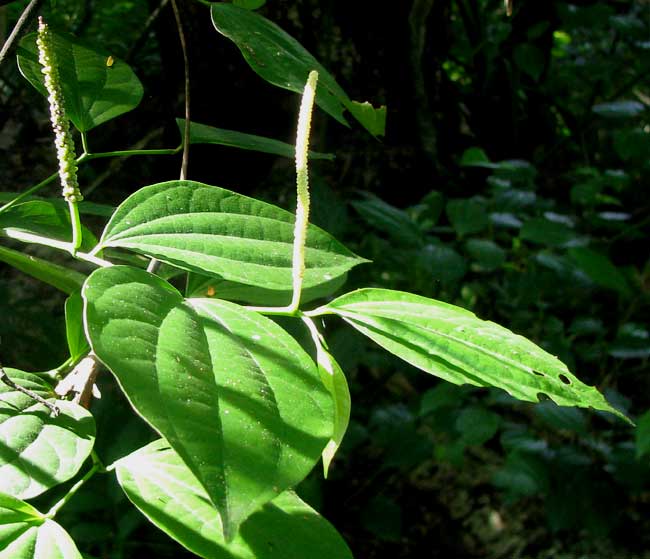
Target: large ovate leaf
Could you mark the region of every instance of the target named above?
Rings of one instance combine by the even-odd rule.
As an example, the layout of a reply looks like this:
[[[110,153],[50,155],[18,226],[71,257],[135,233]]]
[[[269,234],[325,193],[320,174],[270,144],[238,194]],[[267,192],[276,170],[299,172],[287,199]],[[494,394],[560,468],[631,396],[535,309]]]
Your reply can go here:
[[[277,207],[221,188],[190,181],[171,181],[142,188],[124,201],[118,208],[105,229],[100,244],[100,248],[113,247],[126,248],[187,270],[221,277],[227,280],[277,290],[289,290],[292,285],[292,259],[294,215]],[[305,289],[326,283],[342,275],[354,266],[365,261],[352,253],[327,233],[311,224],[308,230],[305,253],[305,272],[303,285]]]
[[[259,507],[304,478],[318,459],[332,432],[332,402],[321,382],[315,364],[293,338],[271,320],[227,301],[207,299],[184,299],[178,291],[162,279],[139,269],[125,266],[98,269],[89,277],[83,289],[86,329],[93,351],[113,373],[133,406],[171,445],[203,485],[221,516],[227,538],[234,537],[238,525]]]
[[[15,390],[0,382],[0,492],[24,499],[35,497],[48,489],[68,480],[76,474],[92,450],[95,436],[94,420],[89,412],[79,405],[66,401],[56,401],[60,414],[54,418],[49,410],[23,393]],[[53,391],[40,376],[6,367],[7,375],[17,384],[33,391],[45,398],[53,397]]]
[[[79,290],[85,279],[84,275],[76,271],[34,256],[25,254],[15,250],[0,246],[0,261],[4,262],[28,275],[44,282],[64,292],[69,294]]]
[[[38,511],[29,504],[8,495],[0,494],[0,559],[81,559],[81,555],[70,537],[60,525],[53,521],[47,519]]]
[[[152,443],[117,462],[116,469],[119,483],[129,498],[151,522],[195,554],[206,559],[304,559],[306,552],[311,559],[351,559],[352,555],[341,537],[328,522],[291,492],[286,491],[253,513],[242,525],[238,534],[231,543],[226,543],[217,510],[210,502],[204,489],[184,463],[163,439]]]
[[[68,208],[45,200],[35,200],[17,204],[0,214],[0,230],[18,230],[63,241],[70,242],[72,238],[72,231]],[[90,230],[82,226],[82,232],[83,236],[81,250],[90,250],[96,243],[96,239]]]
[[[408,293],[382,289],[362,289],[337,298],[313,314],[334,313],[392,353],[423,370],[455,384],[467,384],[499,387],[520,400],[538,402],[540,394],[544,394],[560,405],[591,407],[624,417],[609,404],[596,389],[585,385],[572,375],[563,363],[530,341],[492,322],[481,320],[465,309]]]
[[[143,97],[143,88],[140,82],[127,63],[97,48],[96,44],[89,45],[67,33],[51,30],[53,49],[60,77],[67,115],[79,131],[86,132],[105,122],[137,107]],[[18,50],[18,65],[23,76],[44,96],[48,96],[43,80],[36,44],[36,33],[31,33],[21,40]],[[110,55],[112,64],[106,63]]]
[[[237,45],[246,61],[257,74],[267,81],[279,87],[299,93],[303,91],[309,72],[316,69],[320,73],[316,95],[316,103],[325,111],[341,123],[346,124],[343,113],[346,108],[372,135],[384,135],[386,112],[385,106],[375,110],[369,103],[365,104],[353,102],[328,71],[298,42],[275,24],[257,13],[226,3],[220,2],[212,4],[212,18],[215,28],[223,35],[230,39]]]
[[[291,158],[295,158],[295,146],[275,139],[214,127],[207,125],[191,122],[189,144],[213,144],[266,153]],[[310,151],[308,156],[312,159],[334,160],[335,156],[331,154]],[[185,119],[176,119],[182,139],[184,137]]]

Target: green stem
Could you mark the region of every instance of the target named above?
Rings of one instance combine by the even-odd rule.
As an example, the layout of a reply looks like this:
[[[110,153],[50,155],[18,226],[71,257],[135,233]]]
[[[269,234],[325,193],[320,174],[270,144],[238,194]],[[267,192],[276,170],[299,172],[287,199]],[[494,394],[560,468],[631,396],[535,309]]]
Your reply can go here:
[[[149,149],[127,150],[122,150],[106,152],[92,153],[84,154],[86,155],[85,159],[88,160],[103,158],[128,156],[137,155],[173,155],[179,152],[183,148],[180,146],[176,148],[166,149]]]
[[[59,176],[57,171],[39,183],[31,187],[27,190],[23,192],[18,195],[12,200],[3,205],[0,209],[0,215],[6,211],[13,206],[50,183]]]
[[[284,307],[266,307],[246,306],[245,309],[262,314],[272,316],[284,316],[301,317],[303,312],[299,310],[292,307],[292,304]]]
[[[38,244],[65,251],[71,254],[74,258],[94,264],[101,267],[108,267],[114,264],[91,254],[76,251],[74,247],[73,243],[61,241],[14,229],[5,229],[3,232],[4,236],[24,242]]]
[[[68,202],[68,204],[70,215],[72,231],[72,251],[73,257],[82,244],[82,230],[78,206],[77,202]]]
[[[137,150],[127,150],[93,153],[84,153],[76,159],[76,163],[79,164],[95,159],[114,157],[127,157],[133,155],[173,155],[179,152],[183,146],[178,146],[180,147],[167,149]],[[0,207],[0,215],[16,204],[38,191],[52,182],[58,175],[58,173],[54,173],[39,183],[31,187],[25,191],[17,195],[14,199]]]
[[[61,508],[66,505],[76,493],[95,473],[101,469],[101,463],[95,462],[92,467],[79,481],[75,483],[63,497],[46,513],[45,518],[53,519]]]
[[[84,155],[88,155],[91,153],[88,144],[87,135],[85,132],[81,132],[81,138],[83,153]]]

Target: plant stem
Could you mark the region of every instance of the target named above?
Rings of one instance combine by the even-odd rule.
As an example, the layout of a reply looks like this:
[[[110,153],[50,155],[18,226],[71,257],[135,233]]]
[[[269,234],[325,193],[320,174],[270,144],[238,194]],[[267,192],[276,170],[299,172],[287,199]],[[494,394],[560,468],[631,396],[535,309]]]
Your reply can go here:
[[[59,410],[56,406],[38,394],[33,391],[16,384],[7,374],[2,366],[0,366],[0,381],[16,391],[23,393],[34,400],[47,407],[54,417],[58,416]]]
[[[73,257],[82,244],[82,229],[80,219],[79,211],[77,202],[70,202],[69,200],[68,205],[70,214],[72,233],[72,245]]]
[[[81,132],[80,135],[81,135],[81,139],[83,152],[84,155],[88,155],[91,153],[88,144],[87,136],[86,132]]]
[[[114,157],[128,157],[134,155],[173,155],[177,153],[181,150],[182,146],[176,148],[164,149],[154,149],[148,150],[144,149],[136,150],[127,150],[93,153],[85,153],[76,159],[77,165],[95,159]],[[0,207],[0,215],[16,204],[38,191],[52,182],[58,175],[58,173],[54,173],[39,183],[29,188],[25,191],[17,195],[14,199]]]
[[[171,0],[180,42],[183,56],[184,72],[184,94],[185,118],[182,160],[180,175],[180,180],[185,180],[187,177],[187,170],[189,159],[190,131],[190,72],[187,45],[180,14],[176,0]]]
[[[60,500],[52,506],[50,510],[45,514],[45,518],[49,519],[53,519],[61,508],[66,505],[81,487],[96,473],[102,468],[101,463],[95,461],[91,468],[80,480],[76,482]]]
[[[84,261],[94,264],[101,267],[108,267],[114,265],[108,261],[87,253],[75,251],[73,243],[61,241],[38,235],[14,229],[5,229],[3,232],[6,237],[18,240],[27,243],[32,243],[47,246],[68,252],[75,258]]]
[[[2,47],[0,51],[0,65],[1,65],[17,39],[22,29],[28,22],[36,8],[41,4],[43,0],[31,0],[19,18],[11,33]]]
[[[56,172],[51,175],[39,183],[31,187],[25,191],[19,194],[12,200],[3,205],[0,209],[0,215],[6,211],[13,206],[32,194],[36,192],[53,181],[54,179],[58,177],[58,172]]]

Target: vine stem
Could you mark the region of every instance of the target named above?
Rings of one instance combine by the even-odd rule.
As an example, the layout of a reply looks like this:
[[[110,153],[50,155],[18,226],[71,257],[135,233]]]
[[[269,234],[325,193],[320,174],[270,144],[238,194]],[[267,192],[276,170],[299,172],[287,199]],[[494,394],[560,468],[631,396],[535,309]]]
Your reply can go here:
[[[11,33],[2,47],[0,51],[0,65],[2,64],[18,37],[22,29],[28,22],[34,11],[44,0],[30,0],[32,1],[28,4],[19,18]]]
[[[182,146],[182,158],[180,174],[180,180],[186,180],[189,160],[190,132],[190,73],[188,51],[182,21],[176,0],[171,0],[172,7],[176,24],[183,57],[184,73],[184,96],[185,118],[184,130]],[[147,272],[154,274],[160,266],[160,261],[155,258],[151,258],[147,267]]]
[[[78,251],[74,248],[74,244],[69,242],[61,241],[15,229],[4,229],[4,236],[27,243],[32,243],[47,246],[68,252],[75,258],[84,261],[94,264],[101,267],[109,267],[114,265],[110,262],[88,253]]]
[[[50,510],[45,514],[45,518],[49,519],[53,519],[61,508],[65,506],[81,487],[96,473],[103,467],[99,461],[95,461],[91,468],[80,480],[76,482],[62,498],[50,508]]]
[[[162,149],[154,149],[122,150],[105,152],[91,153],[84,153],[76,159],[76,163],[79,164],[95,159],[115,157],[127,157],[135,155],[174,155],[182,149],[181,145],[176,148]],[[56,172],[47,178],[17,195],[14,199],[0,207],[0,215],[10,208],[49,184],[58,177],[58,173]]]

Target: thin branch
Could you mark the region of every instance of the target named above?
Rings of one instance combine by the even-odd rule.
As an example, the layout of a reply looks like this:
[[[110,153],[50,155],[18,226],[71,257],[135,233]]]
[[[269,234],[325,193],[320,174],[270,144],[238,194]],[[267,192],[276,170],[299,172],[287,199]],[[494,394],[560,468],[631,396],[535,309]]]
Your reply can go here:
[[[176,0],[171,0],[172,5],[183,55],[184,73],[185,103],[185,118],[182,159],[180,175],[180,180],[185,180],[187,177],[187,170],[189,158],[190,132],[190,79],[189,62],[186,41],[180,14]],[[160,263],[157,259],[152,258],[147,267],[148,273],[154,273],[158,270]]]
[[[187,45],[181,19],[176,0],[171,0],[177,27],[183,55],[184,73],[185,103],[185,121],[183,147],[182,164],[180,174],[180,180],[185,180],[187,177],[187,171],[189,156],[190,134],[190,75]]]
[[[0,365],[0,381],[15,390],[24,394],[48,408],[54,417],[58,416],[60,411],[59,408],[38,394],[31,390],[23,387],[15,383],[7,374],[4,369]]]
[[[21,15],[8,38],[0,51],[0,66],[4,61],[4,60],[12,48],[22,30],[29,22],[35,9],[39,7],[43,0],[31,0]]]
[[[160,4],[155,8],[146,21],[142,32],[136,41],[135,41],[125,57],[125,61],[130,62],[136,54],[142,47],[145,44],[153,24],[159,16],[163,8],[168,4],[169,0],[161,0]]]

